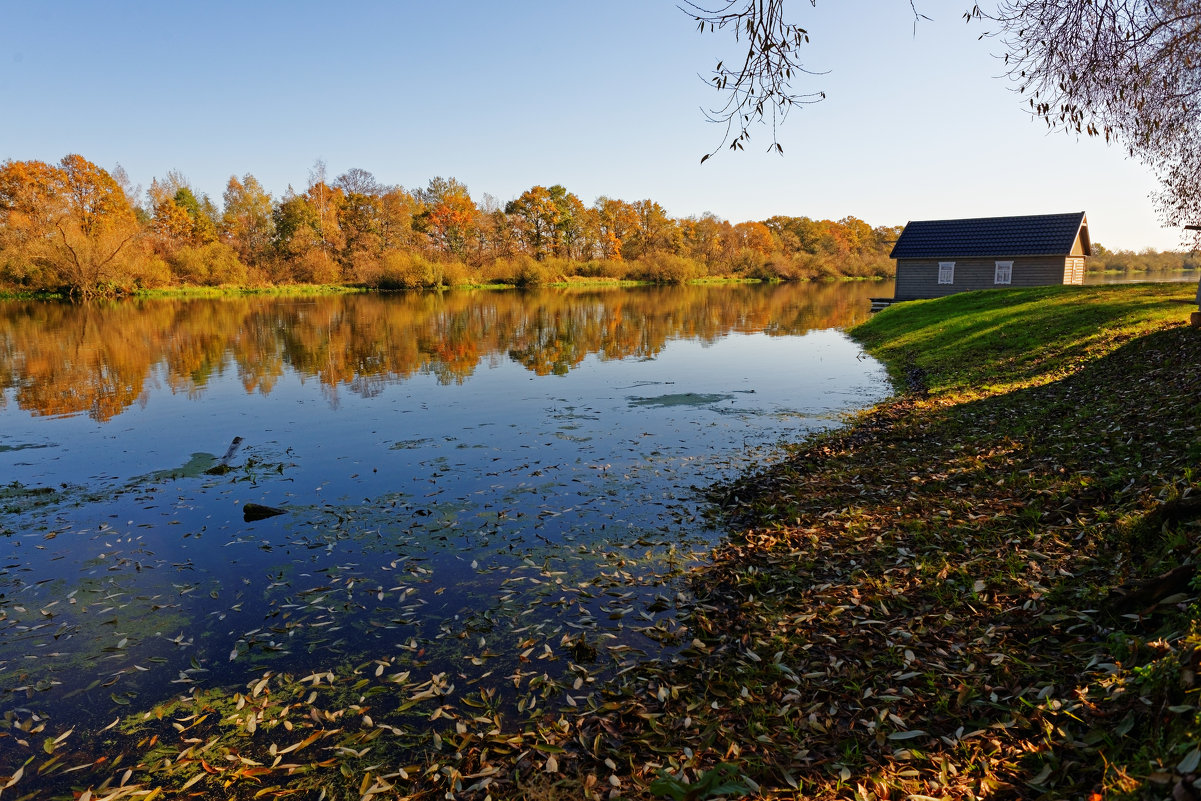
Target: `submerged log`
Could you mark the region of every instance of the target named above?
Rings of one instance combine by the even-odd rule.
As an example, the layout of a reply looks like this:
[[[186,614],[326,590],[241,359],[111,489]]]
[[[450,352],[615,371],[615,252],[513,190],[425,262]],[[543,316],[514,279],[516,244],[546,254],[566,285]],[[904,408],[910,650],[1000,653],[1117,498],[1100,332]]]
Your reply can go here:
[[[279,515],[285,514],[287,510],[254,503],[246,503],[243,508],[243,512],[244,522],[252,522]]]

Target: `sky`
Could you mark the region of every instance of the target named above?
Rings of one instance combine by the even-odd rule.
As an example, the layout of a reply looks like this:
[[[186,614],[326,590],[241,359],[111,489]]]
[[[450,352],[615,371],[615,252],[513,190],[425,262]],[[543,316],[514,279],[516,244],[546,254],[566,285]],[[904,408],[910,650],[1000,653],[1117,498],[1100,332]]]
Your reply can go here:
[[[1115,147],[1047,130],[1023,110],[1022,99],[1003,77],[997,42],[978,38],[986,27],[960,18],[970,0],[917,0],[927,18],[915,22],[908,0],[789,0],[791,19],[808,30],[812,41],[796,91],[825,91],[825,101],[793,110],[778,132],[784,156],[768,153],[771,129],[754,129],[747,150],[700,159],[720,144],[723,132],[702,114],[718,98],[702,77],[738,50],[729,33],[703,34],[671,0],[511,0],[287,2],[107,2],[0,0],[0,159],[56,161],[75,152],[109,170],[120,164],[136,186],[176,171],[218,204],[230,176],[252,174],[278,198],[290,185],[302,192],[319,159],[331,179],[351,168],[367,169],[382,183],[418,190],[438,175],[465,183],[478,204],[488,195],[501,205],[535,185],[561,184],[589,205],[599,196],[657,200],[674,218],[711,213],[735,223],[781,215],[831,219],[855,216],[873,225],[903,225],[907,220],[1086,211],[1093,241],[1112,249],[1177,248],[1180,231],[1159,226],[1150,196],[1157,186],[1150,171]]]

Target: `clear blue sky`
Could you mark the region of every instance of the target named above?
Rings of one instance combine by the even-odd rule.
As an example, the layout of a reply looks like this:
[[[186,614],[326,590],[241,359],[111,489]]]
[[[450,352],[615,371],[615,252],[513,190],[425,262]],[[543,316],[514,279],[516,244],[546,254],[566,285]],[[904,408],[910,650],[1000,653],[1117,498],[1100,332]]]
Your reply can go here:
[[[1156,187],[1149,170],[1100,142],[1044,132],[1001,78],[995,43],[976,40],[982,28],[959,18],[971,1],[919,0],[919,8],[934,19],[914,24],[907,0],[791,1],[794,20],[810,29],[813,47],[805,66],[827,73],[801,80],[796,88],[826,90],[827,101],[792,112],[780,134],[785,156],[767,154],[770,132],[762,130],[744,153],[723,152],[702,166],[697,162],[721,137],[700,112],[714,97],[699,76],[735,50],[727,34],[701,35],[670,0],[454,2],[110,2],[0,0],[0,158],[56,160],[74,151],[109,169],[119,163],[141,186],[176,169],[219,204],[228,176],[252,173],[274,194],[305,185],[315,160],[324,159],[330,178],[354,166],[369,170],[382,182],[418,189],[435,176],[456,177],[479,202],[486,192],[503,204],[533,185],[561,183],[589,204],[598,196],[656,200],[677,218],[707,212],[737,222],[779,214],[837,219],[852,214],[876,226],[922,219],[1085,210],[1095,240],[1111,248],[1176,248],[1180,233],[1160,227],[1148,196]]]

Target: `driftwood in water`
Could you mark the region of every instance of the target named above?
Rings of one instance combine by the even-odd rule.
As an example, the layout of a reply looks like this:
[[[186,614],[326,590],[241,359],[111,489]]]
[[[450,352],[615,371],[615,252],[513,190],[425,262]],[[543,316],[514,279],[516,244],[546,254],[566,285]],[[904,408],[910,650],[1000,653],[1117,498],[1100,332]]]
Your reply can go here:
[[[236,453],[243,440],[241,436],[235,436],[232,441],[226,452],[218,462],[218,464],[206,470],[205,473],[209,475],[223,475],[227,473],[232,469],[229,463]]]

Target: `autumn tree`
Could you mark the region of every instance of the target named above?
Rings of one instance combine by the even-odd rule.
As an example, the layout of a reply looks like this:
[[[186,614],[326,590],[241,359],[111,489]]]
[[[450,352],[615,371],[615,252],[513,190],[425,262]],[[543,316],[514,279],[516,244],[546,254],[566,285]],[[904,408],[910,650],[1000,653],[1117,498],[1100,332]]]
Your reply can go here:
[[[477,210],[465,185],[452,178],[435,177],[429,181],[427,187],[416,194],[423,207],[417,218],[417,229],[426,234],[434,250],[444,255],[463,257]]]
[[[630,204],[634,215],[634,225],[621,246],[624,259],[636,259],[652,253],[677,253],[682,243],[682,235],[676,223],[656,201],[645,199]]]
[[[42,256],[51,248],[50,240],[57,235],[54,222],[64,211],[60,190],[62,176],[57,167],[40,161],[9,161],[0,166],[0,255],[6,280],[17,285],[34,287],[53,286],[60,281],[52,261]]]
[[[356,276],[365,274],[373,270],[384,250],[381,194],[386,190],[369,171],[354,167],[334,180],[334,187],[343,193],[337,215],[344,242],[341,260]]]
[[[508,215],[489,195],[485,195],[473,225],[474,233],[472,240],[475,246],[474,251],[469,254],[469,262],[477,267],[489,260],[509,259],[522,250],[523,245],[522,238],[512,216]]]
[[[575,257],[586,261],[601,260],[607,259],[606,252],[613,245],[607,245],[602,229],[600,215],[595,206],[584,206],[581,201],[578,213],[578,226],[579,232]]]
[[[307,194],[297,194],[290,185],[283,197],[273,209],[274,247],[280,261],[281,272],[275,278],[305,282],[336,281],[339,273],[336,265],[325,249],[319,233],[319,218]]]
[[[770,230],[761,222],[743,222],[734,225],[731,232],[734,247],[741,249],[746,249],[766,256],[771,253],[774,245]]]
[[[313,214],[313,228],[316,233],[321,252],[332,262],[335,253],[341,251],[345,245],[345,237],[341,225],[340,214],[345,194],[342,189],[328,184],[326,178],[326,164],[319,159],[309,173],[309,182],[305,197]]]
[[[379,232],[381,247],[385,250],[412,249],[415,243],[414,217],[418,210],[418,201],[413,195],[398,186],[387,188],[379,198]]]
[[[701,216],[684,219],[679,222],[685,250],[688,256],[707,265],[714,265],[721,261],[729,250],[732,237],[732,226],[726,221],[720,219],[711,213],[707,213]]]
[[[81,156],[72,153],[53,166],[40,162],[5,162],[0,171],[0,239],[11,271],[14,262],[24,262],[41,280],[65,286],[73,297],[89,297],[107,290],[122,278],[122,268],[126,266],[140,229],[133,206],[121,188],[106,171]]]
[[[163,180],[154,179],[147,193],[151,203],[151,227],[164,254],[169,255],[177,249],[186,246],[200,246],[217,241],[219,216],[213,202],[204,194],[197,195],[186,178],[180,172],[172,170]]]
[[[623,244],[628,239],[638,222],[638,215],[630,204],[621,200],[602,196],[595,201],[594,208],[598,213],[599,241],[602,252],[602,257],[606,259],[621,260]]]
[[[272,197],[252,174],[247,173],[240,179],[231,175],[223,196],[223,213],[221,219],[220,231],[222,239],[233,248],[243,262],[249,265],[259,265],[268,258],[274,234]]]
[[[542,259],[552,251],[556,244],[560,219],[560,210],[548,188],[539,185],[526,190],[517,198],[506,204],[505,211],[526,251],[537,259]]]
[[[581,255],[581,246],[586,237],[586,217],[583,204],[575,194],[568,191],[561,185],[555,185],[549,188],[551,199],[557,211],[557,221],[555,225],[555,254],[568,259],[578,259]]]

